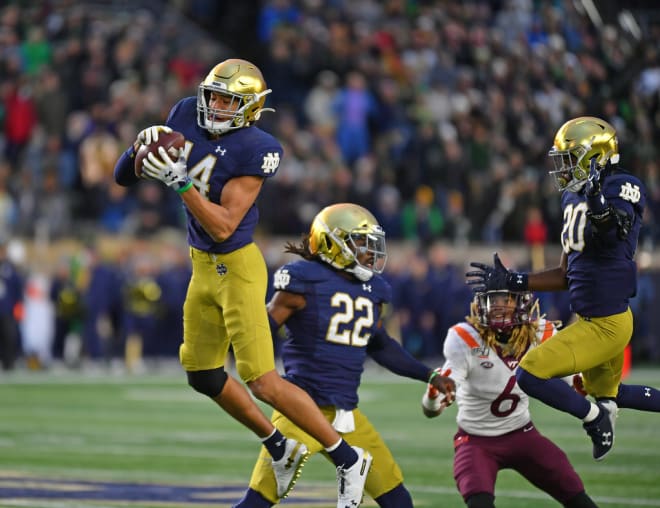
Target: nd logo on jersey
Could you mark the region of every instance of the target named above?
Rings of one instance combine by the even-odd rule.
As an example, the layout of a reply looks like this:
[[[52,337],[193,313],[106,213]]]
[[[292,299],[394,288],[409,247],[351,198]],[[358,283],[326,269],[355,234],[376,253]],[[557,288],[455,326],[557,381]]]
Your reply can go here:
[[[274,287],[281,290],[285,289],[289,284],[291,279],[290,275],[286,269],[279,269],[274,275]]]
[[[639,202],[641,195],[638,185],[633,185],[629,182],[624,183],[621,187],[619,196],[623,199],[633,203]]]
[[[274,173],[277,169],[279,165],[280,161],[280,156],[278,152],[273,153],[269,152],[263,157],[263,163],[261,168],[265,174],[269,174]]]

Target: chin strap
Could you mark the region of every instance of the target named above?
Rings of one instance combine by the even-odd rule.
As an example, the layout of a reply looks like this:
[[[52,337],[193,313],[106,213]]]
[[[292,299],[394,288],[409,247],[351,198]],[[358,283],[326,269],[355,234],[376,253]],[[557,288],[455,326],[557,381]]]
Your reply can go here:
[[[364,267],[358,264],[354,265],[356,266],[345,270],[351,273],[362,282],[365,282],[369,280],[373,277],[373,272],[367,268]]]

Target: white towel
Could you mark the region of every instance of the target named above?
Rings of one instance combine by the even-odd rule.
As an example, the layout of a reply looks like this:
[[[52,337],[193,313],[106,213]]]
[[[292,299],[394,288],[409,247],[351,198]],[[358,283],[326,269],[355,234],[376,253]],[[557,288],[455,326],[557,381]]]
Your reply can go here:
[[[350,410],[336,409],[336,412],[334,420],[332,424],[333,428],[338,432],[343,433],[347,433],[355,431],[355,424],[353,412],[354,411]]]

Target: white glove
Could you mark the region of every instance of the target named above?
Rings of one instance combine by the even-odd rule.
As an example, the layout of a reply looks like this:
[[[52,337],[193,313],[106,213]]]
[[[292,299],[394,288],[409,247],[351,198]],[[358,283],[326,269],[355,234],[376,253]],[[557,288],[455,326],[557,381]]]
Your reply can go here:
[[[161,181],[171,188],[180,193],[187,191],[192,185],[192,181],[187,173],[187,160],[184,148],[180,149],[177,161],[172,160],[164,147],[159,147],[158,151],[160,156],[160,160],[154,153],[149,153],[147,157],[143,160],[143,173],[149,177]]]
[[[142,144],[148,145],[154,142],[158,141],[160,131],[168,133],[172,133],[172,129],[170,127],[163,125],[156,125],[154,126],[148,127],[139,132],[137,136],[137,141]]]
[[[439,416],[443,411],[446,406],[445,395],[439,392],[436,388],[429,384],[428,385],[422,399],[422,406],[424,414],[429,418]]]
[[[431,418],[439,416],[447,406],[451,405],[455,396],[454,392],[455,388],[455,383],[450,379],[443,380],[451,385],[442,384],[443,378],[447,378],[451,373],[451,369],[442,372],[440,368],[436,368],[432,374],[422,399],[422,406],[423,412],[426,417]],[[449,387],[449,398],[446,393],[442,393],[435,385],[440,382],[447,390]]]

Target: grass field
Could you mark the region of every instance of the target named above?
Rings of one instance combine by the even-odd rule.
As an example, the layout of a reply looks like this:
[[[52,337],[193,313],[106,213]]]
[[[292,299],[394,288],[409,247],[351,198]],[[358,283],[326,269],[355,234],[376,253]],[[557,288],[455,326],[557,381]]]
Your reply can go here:
[[[164,373],[125,377],[102,373],[94,375],[18,372],[0,375],[0,507],[78,508],[82,507],[107,508],[206,507],[229,506],[243,493],[259,446],[253,435],[185,385],[185,377],[176,370]],[[419,405],[423,385],[375,370],[366,372],[361,392],[361,407],[384,436],[400,464],[417,507],[457,508],[464,506],[453,482],[451,441],[455,428],[455,407],[433,421],[422,417]],[[536,427],[566,450],[574,466],[583,479],[588,491],[602,508],[660,507],[660,414],[621,410],[619,417],[615,449],[602,464],[591,459],[591,445],[578,420],[535,403],[532,408]],[[314,507],[335,507],[334,468],[321,457],[311,458],[294,493],[281,506]],[[501,472],[497,484],[497,507],[526,508],[559,506],[556,502],[510,471]],[[660,370],[635,369],[627,382],[660,386]],[[376,506],[371,500],[365,500],[364,506]]]

